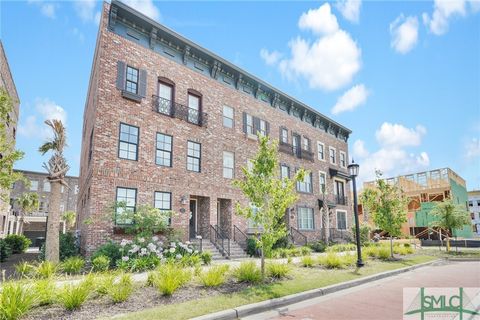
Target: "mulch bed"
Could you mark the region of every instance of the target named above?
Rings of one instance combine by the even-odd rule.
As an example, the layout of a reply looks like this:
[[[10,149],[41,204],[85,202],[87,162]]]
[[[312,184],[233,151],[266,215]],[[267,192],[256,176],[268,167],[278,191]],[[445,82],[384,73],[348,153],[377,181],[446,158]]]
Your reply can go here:
[[[79,310],[73,311],[67,311],[58,305],[46,306],[33,309],[24,319],[31,320],[85,320],[109,317],[116,315],[142,310],[158,306],[172,304],[224,294],[228,294],[238,292],[248,287],[248,284],[229,282],[217,288],[206,288],[199,285],[190,285],[175,292],[172,296],[168,297],[162,296],[156,288],[144,286],[135,290],[126,302],[115,304],[106,296],[96,297],[87,301]]]
[[[15,270],[14,266],[20,262],[24,261],[31,262],[36,261],[38,258],[39,253],[24,253],[20,254],[14,254],[8,257],[6,261],[1,263],[0,264],[0,270],[5,270],[6,279],[15,279]]]

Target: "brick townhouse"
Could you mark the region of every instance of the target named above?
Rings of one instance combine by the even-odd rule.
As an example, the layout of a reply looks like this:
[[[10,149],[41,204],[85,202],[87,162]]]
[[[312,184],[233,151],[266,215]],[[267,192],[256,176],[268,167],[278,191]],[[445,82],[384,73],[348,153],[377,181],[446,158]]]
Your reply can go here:
[[[240,191],[232,186],[233,179],[241,177],[241,170],[258,150],[257,132],[279,140],[280,167],[278,175],[291,175],[300,167],[311,172],[297,187],[299,201],[286,214],[287,224],[296,237],[305,237],[312,241],[322,236],[321,186],[326,184],[331,192],[326,199],[330,204],[330,227],[341,230],[349,230],[352,224],[351,204],[346,197],[349,193],[347,170],[348,148],[347,142],[350,130],[243,70],[120,2],[115,0],[104,4],[98,35],[84,115],[78,206],[82,248],[87,254],[110,238],[118,240],[123,237],[122,226],[127,223],[120,213],[110,220],[109,207],[116,201],[126,201],[128,209],[134,210],[136,205],[149,204],[161,209],[175,211],[171,221],[172,227],[183,232],[184,239],[192,239],[199,235],[205,240],[210,238],[212,233],[233,240],[249,232],[255,227],[234,212],[235,202],[246,203]]]

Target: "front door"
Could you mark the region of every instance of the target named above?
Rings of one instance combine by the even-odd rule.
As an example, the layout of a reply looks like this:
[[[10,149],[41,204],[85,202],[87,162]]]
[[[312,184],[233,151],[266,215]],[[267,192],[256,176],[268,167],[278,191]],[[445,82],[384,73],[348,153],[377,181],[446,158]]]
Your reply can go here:
[[[189,235],[190,239],[194,239],[196,237],[197,225],[197,201],[195,200],[190,200],[190,211],[189,230]]]

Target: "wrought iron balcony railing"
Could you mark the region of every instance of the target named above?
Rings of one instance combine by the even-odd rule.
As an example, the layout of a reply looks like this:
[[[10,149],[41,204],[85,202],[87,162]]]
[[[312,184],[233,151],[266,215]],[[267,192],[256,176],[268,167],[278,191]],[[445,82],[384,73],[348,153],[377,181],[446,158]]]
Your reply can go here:
[[[300,147],[296,147],[292,145],[285,142],[280,141],[278,147],[280,152],[286,153],[292,155],[293,155],[299,158],[308,160],[310,161],[314,161],[314,154],[311,152],[307,150],[301,149]]]
[[[197,110],[189,107],[161,97],[154,95],[152,97],[154,111],[172,117],[183,120],[196,125],[202,126],[206,126],[207,120],[206,113]]]
[[[347,205],[348,203],[347,198],[346,196],[336,195],[335,196],[335,200],[336,204],[341,205]]]

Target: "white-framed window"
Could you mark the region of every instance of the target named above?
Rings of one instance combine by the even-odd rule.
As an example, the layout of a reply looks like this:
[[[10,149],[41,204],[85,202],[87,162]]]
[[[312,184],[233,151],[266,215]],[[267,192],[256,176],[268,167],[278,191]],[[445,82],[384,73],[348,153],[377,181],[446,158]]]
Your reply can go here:
[[[340,165],[342,168],[346,168],[347,167],[346,154],[345,152],[341,151],[340,152]]]
[[[172,197],[170,192],[163,192],[155,191],[154,194],[154,207],[160,210],[161,211],[171,211],[172,207]],[[169,226],[171,223],[171,218],[169,217],[167,222]]]
[[[196,95],[189,93],[188,96],[188,121],[192,123],[198,124],[199,123],[200,101],[200,97]]]
[[[312,193],[313,192],[312,187],[312,176],[311,171],[309,174],[305,174],[304,179],[303,181],[298,181],[297,184],[297,191],[302,192],[308,193]]]
[[[249,114],[246,114],[246,128],[247,134],[253,135],[255,134],[254,131],[253,117]]]
[[[337,161],[336,163],[336,149],[332,147],[329,147],[329,155],[330,163],[336,165]]]
[[[223,106],[223,126],[229,128],[233,128],[234,124],[234,109],[228,106]]]
[[[261,119],[259,119],[259,126],[258,130],[259,132],[262,136],[266,136],[267,134],[267,126],[265,121]]]
[[[288,129],[282,127],[280,130],[281,130],[280,134],[281,142],[287,144],[288,144]]]
[[[307,137],[303,136],[303,150],[309,151],[310,149],[310,139]]]
[[[137,189],[133,188],[129,188],[117,187],[117,191],[116,198],[117,203],[121,202],[125,204],[125,207],[116,207],[115,223],[118,225],[132,224],[133,222],[131,218],[130,214],[135,211],[136,205],[136,201]]]
[[[130,66],[127,66],[126,73],[126,85],[125,90],[131,93],[136,94],[138,93],[138,80],[139,70]]]
[[[234,176],[234,153],[225,151],[223,153],[223,177],[226,178],[232,179]]]
[[[347,213],[346,211],[338,210],[336,211],[337,223],[337,229],[340,230],[347,230]]]
[[[79,190],[79,189],[78,185],[75,185],[74,190],[74,194],[78,194]]]
[[[314,228],[314,221],[313,210],[312,208],[302,207],[298,207],[298,211],[297,215],[298,225],[299,230],[313,230]]]
[[[30,183],[30,190],[33,191],[37,191],[38,189],[38,181],[34,180],[31,180]]]
[[[50,192],[51,190],[51,185],[49,181],[48,180],[44,180],[43,185],[43,191],[46,192]]]
[[[326,161],[325,160],[325,147],[324,143],[317,141],[318,158],[318,160]]]
[[[188,141],[187,144],[187,170],[189,171],[200,172],[201,168],[201,144],[192,141]]]
[[[290,176],[290,170],[289,166],[288,166],[284,164],[282,164],[281,167],[281,179],[289,178]]]
[[[156,164],[161,166],[172,167],[172,146],[173,138],[172,136],[157,132],[156,137],[156,153],[155,158]]]
[[[326,192],[326,173],[322,171],[319,171],[319,188],[320,194],[322,194]]]

